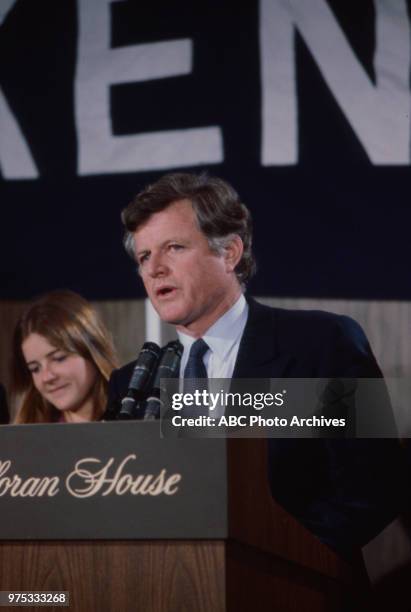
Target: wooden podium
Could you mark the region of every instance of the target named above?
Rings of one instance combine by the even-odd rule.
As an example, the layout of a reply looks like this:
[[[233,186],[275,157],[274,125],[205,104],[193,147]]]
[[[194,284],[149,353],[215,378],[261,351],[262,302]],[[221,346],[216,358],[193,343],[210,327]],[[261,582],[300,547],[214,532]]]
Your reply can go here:
[[[230,439],[222,442],[226,448],[227,510],[228,537],[217,539],[138,539],[40,540],[2,540],[0,547],[0,590],[61,590],[70,592],[70,609],[79,612],[131,611],[152,612],[252,612],[278,611],[315,612],[345,610],[342,603],[350,592],[357,592],[360,587],[353,575],[353,570],[274,502],[269,491],[267,475],[266,442],[260,439]],[[211,488],[201,494],[213,496]],[[194,489],[187,494],[195,496],[199,493]],[[59,426],[59,436],[66,426]],[[103,423],[96,427],[109,427]]]

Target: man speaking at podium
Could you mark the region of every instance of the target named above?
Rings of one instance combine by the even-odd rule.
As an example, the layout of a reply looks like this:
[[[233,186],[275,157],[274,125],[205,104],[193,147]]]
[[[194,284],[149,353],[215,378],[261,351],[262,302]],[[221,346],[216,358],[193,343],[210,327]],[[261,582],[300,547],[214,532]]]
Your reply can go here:
[[[136,261],[148,296],[161,319],[175,326],[184,349],[180,369],[180,377],[203,378],[314,378],[353,377],[380,378],[381,373],[365,336],[359,325],[347,317],[321,312],[288,311],[264,306],[244,296],[246,283],[256,269],[251,247],[252,238],[250,213],[233,188],[223,180],[202,175],[175,173],[164,176],[141,192],[122,213],[126,249]],[[322,541],[347,559],[386,526],[399,512],[400,494],[396,484],[400,469],[400,453],[396,439],[323,439],[272,439],[268,440],[270,483],[274,498]],[[126,367],[113,373],[110,385],[120,395],[126,393],[130,370]]]

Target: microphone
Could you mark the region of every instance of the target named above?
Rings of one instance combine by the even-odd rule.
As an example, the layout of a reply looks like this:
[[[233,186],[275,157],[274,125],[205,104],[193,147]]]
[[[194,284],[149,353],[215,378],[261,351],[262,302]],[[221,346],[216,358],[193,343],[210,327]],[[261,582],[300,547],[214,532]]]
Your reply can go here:
[[[161,354],[161,348],[155,343],[145,342],[137,359],[128,387],[127,395],[121,401],[121,408],[117,418],[120,420],[126,420],[136,418],[138,414],[139,408],[138,404],[146,397],[144,390],[155,369]]]
[[[161,383],[161,379],[166,379],[175,378],[178,376],[181,357],[183,348],[180,342],[177,340],[168,343],[164,348],[155,376],[152,388],[146,402],[146,406],[144,416],[144,420],[149,421],[154,420],[159,418],[160,409],[163,402],[160,397],[162,391],[165,392],[165,385]]]

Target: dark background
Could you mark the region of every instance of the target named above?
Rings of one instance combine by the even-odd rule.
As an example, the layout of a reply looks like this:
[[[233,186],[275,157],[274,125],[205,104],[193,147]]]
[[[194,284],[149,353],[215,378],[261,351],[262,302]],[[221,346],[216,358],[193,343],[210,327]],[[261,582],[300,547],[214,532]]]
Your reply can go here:
[[[144,5],[136,0],[112,4],[112,47],[187,37],[193,39],[193,70],[189,75],[111,87],[111,108],[114,134],[130,134],[155,130],[216,125],[222,126],[225,162],[206,168],[212,173],[231,181],[254,214],[255,244],[259,273],[249,286],[252,293],[269,296],[369,298],[406,300],[411,298],[410,253],[411,204],[409,194],[410,166],[374,166],[371,162],[329,90],[302,38],[296,33],[296,54],[299,115],[299,162],[296,166],[263,167],[261,163],[261,95],[259,46],[258,3],[252,0],[239,4],[212,0],[202,3],[152,1]],[[136,278],[135,267],[122,249],[120,211],[141,188],[164,172],[144,172],[83,177],[76,174],[77,160],[73,94],[77,38],[77,8],[74,0],[17,0],[0,30],[0,86],[27,140],[41,176],[38,180],[17,181],[0,179],[1,225],[0,258],[0,298],[24,299],[59,286],[74,289],[90,299],[137,298],[145,293]],[[375,17],[372,1],[350,2],[333,0],[329,4],[362,64],[372,79]]]

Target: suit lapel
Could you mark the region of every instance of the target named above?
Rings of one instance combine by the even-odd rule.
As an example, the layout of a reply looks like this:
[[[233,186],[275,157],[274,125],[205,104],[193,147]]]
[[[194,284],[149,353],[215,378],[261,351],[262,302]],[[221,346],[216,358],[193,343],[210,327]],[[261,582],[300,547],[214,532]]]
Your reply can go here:
[[[238,355],[233,374],[233,378],[278,378],[284,376],[290,359],[289,355],[279,353],[277,346],[278,323],[276,310],[262,305],[248,297],[249,315],[240,344]]]

